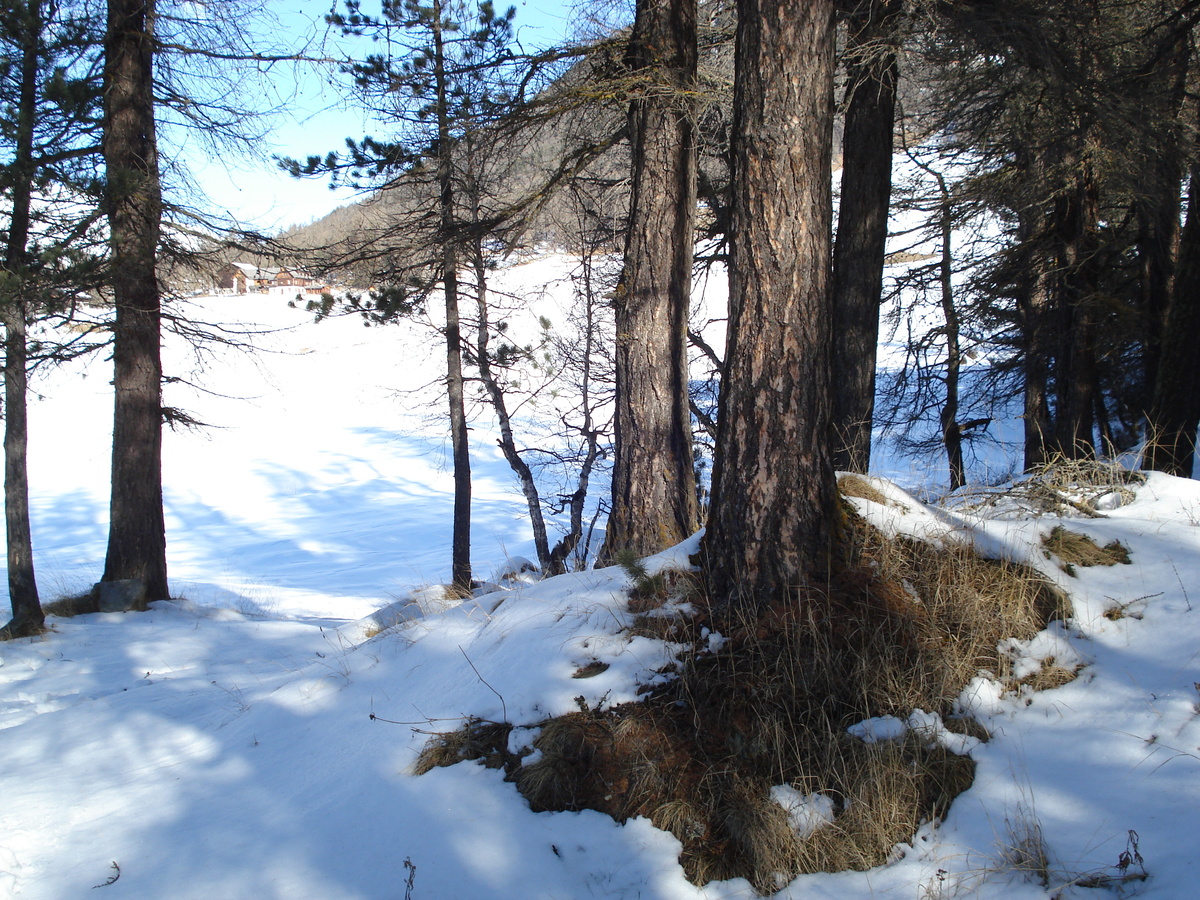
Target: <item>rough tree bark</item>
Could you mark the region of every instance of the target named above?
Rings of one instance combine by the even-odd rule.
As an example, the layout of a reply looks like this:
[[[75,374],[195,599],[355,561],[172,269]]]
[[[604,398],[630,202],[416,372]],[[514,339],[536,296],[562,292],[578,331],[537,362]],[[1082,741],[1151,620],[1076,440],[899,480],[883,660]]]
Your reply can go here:
[[[161,479],[162,427],[160,332],[160,293],[155,268],[161,216],[161,192],[156,145],[153,87],[153,0],[109,0],[105,46],[104,92],[105,98],[104,147],[112,254],[112,280],[116,310],[114,330],[115,403],[109,540],[103,581],[135,579],[142,581],[149,600],[169,597]]]
[[[833,254],[833,286],[835,318],[834,420],[837,438],[834,461],[836,469],[866,473],[870,461],[880,303],[891,191],[892,156],[898,65],[892,42],[902,0],[870,0],[848,16],[847,78],[842,180],[837,233]]]
[[[1033,258],[1018,299],[1018,308],[1023,329],[1025,345],[1022,357],[1022,368],[1024,377],[1023,394],[1023,470],[1030,473],[1047,463],[1050,455],[1049,448],[1052,425],[1049,406],[1048,372],[1052,341],[1049,332],[1050,317],[1048,313],[1049,297],[1046,285],[1047,277],[1044,257]]]
[[[695,0],[639,0],[627,60],[640,82],[628,114],[632,148],[632,193],[623,273],[615,308],[617,334],[615,448],[611,509],[601,558],[611,560],[619,550],[642,556],[658,552],[689,537],[699,525],[688,398],[687,323],[690,304],[696,197],[696,147],[692,109],[697,65]]]
[[[833,114],[834,0],[741,0],[738,5],[734,106],[730,303],[725,373],[721,392],[713,496],[703,551],[714,600],[752,608],[788,596],[803,583],[824,579],[833,563],[840,518],[832,460],[830,363],[831,359],[831,154]]]

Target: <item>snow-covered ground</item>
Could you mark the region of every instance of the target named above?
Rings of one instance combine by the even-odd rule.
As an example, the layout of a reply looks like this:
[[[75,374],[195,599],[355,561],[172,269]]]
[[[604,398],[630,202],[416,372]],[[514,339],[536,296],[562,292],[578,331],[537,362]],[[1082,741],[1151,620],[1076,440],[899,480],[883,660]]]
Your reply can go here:
[[[84,897],[318,900],[416,900],[752,897],[743,880],[694,887],[683,878],[676,839],[640,819],[620,825],[597,813],[534,813],[501,772],[468,763],[414,777],[409,769],[428,736],[473,716],[528,725],[587,703],[631,700],[671,651],[663,643],[624,635],[626,578],[618,568],[584,572],[484,595],[458,607],[402,605],[415,589],[442,581],[448,573],[450,486],[441,428],[408,392],[433,378],[441,359],[435,338],[415,326],[366,329],[354,319],[315,324],[276,295],[204,298],[195,302],[209,319],[289,328],[258,339],[274,351],[250,355],[224,350],[198,360],[172,340],[167,371],[204,387],[170,384],[167,399],[212,427],[167,434],[165,474],[170,570],[177,601],[156,603],[150,612],[57,619],[45,637],[0,645],[0,896],[62,900]],[[875,871],[799,877],[777,895],[787,898],[1195,897],[1200,826],[1200,484],[1153,474],[1130,504],[1068,524],[1105,544],[1116,538],[1131,550],[1132,564],[1064,573],[1038,543],[1061,519],[1004,506],[979,515],[927,509],[891,487],[906,509],[862,504],[865,514],[892,530],[972,532],[988,549],[1035,565],[1071,593],[1076,618],[1011,651],[1033,662],[1049,655],[1086,664],[1078,680],[1050,692],[1013,697],[980,678],[963,697],[994,737],[971,748],[977,778],[940,826],[926,828]],[[99,576],[105,549],[111,374],[98,360],[55,373],[39,385],[30,420],[34,535],[43,600],[86,588]],[[522,500],[482,417],[475,424],[475,563],[480,575],[532,553]],[[1049,884],[1021,866],[1013,849],[1039,830],[1048,856]],[[543,260],[507,273],[514,286],[546,283],[564,274],[561,260]],[[1149,877],[1103,888],[1069,884],[1098,876],[1141,874],[1137,850]],[[370,614],[387,605],[402,624],[372,636]],[[592,659],[610,664],[601,675],[580,681],[570,675]],[[885,737],[887,722],[858,728],[859,733]]]

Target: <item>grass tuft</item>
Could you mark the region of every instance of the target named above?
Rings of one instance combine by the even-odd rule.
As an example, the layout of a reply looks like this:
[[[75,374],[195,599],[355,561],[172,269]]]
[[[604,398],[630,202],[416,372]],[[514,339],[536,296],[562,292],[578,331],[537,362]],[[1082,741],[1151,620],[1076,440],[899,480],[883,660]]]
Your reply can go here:
[[[1058,557],[1065,572],[1074,576],[1073,567],[1077,565],[1085,567],[1099,566],[1130,565],[1131,561],[1129,550],[1116,539],[1103,547],[1098,546],[1090,536],[1067,529],[1060,525],[1053,528],[1049,535],[1043,536],[1042,543],[1045,553]]]
[[[453,765],[463,761],[480,760],[489,768],[502,768],[508,770],[519,764],[519,759],[508,750],[508,740],[513,726],[508,723],[499,723],[477,719],[469,719],[463,726],[455,731],[435,734],[422,750],[412,768],[413,774],[421,775],[437,767]]]
[[[1051,879],[1049,856],[1040,823],[1034,815],[1023,807],[1019,807],[1013,816],[1005,818],[1006,834],[1000,845],[1000,869],[1020,873],[1028,880],[1049,888]]]
[[[850,497],[864,499],[880,505],[891,505],[887,497],[866,478],[855,474],[847,474],[838,477],[838,487],[840,494],[844,497]]]
[[[1083,665],[1076,665],[1069,668],[1057,664],[1052,657],[1041,661],[1040,668],[1032,674],[1020,679],[1019,684],[1025,686],[1034,691],[1043,691],[1055,689],[1071,682],[1077,677]]]
[[[44,615],[65,618],[99,612],[99,593],[94,589],[84,594],[65,597],[42,604]]]

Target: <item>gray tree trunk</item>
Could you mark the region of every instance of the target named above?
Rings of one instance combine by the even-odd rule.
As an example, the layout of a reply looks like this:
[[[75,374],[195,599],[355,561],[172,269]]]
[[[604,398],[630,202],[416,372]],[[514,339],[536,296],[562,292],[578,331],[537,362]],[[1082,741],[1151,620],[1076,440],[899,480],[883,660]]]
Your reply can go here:
[[[953,213],[950,193],[944,177],[937,173],[940,197],[939,243],[940,247],[939,274],[939,292],[944,321],[944,334],[946,346],[945,398],[940,414],[940,425],[950,473],[949,489],[954,492],[965,484],[965,469],[963,451],[963,435],[958,419],[961,366],[960,327],[958,311],[954,303],[952,250],[953,246]]]
[[[501,432],[498,443],[506,460],[517,477],[527,504],[539,565],[545,575],[560,573],[554,570],[540,496],[532,471],[521,456],[516,444],[504,389],[491,367],[490,346],[490,321],[488,304],[487,275],[482,245],[477,241],[470,250],[476,279],[477,331],[475,354],[480,378],[487,392]]]

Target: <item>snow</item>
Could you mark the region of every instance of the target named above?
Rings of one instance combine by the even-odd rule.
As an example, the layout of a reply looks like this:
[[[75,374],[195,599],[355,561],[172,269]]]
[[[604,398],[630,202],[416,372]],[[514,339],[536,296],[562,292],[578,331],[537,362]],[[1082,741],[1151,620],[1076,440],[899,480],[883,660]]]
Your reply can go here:
[[[967,735],[957,734],[947,729],[938,713],[916,709],[905,719],[889,716],[874,717],[852,725],[847,732],[868,744],[884,741],[899,741],[911,733],[917,735],[926,747],[939,746],[959,755],[967,755],[980,744],[980,739]]]
[[[821,793],[803,794],[790,785],[775,785],[770,792],[771,799],[783,808],[787,813],[789,825],[801,838],[807,837],[823,826],[834,823],[835,817],[835,804],[833,798]]]
[[[169,559],[176,601],[155,603],[149,612],[54,619],[50,634],[0,646],[0,897],[60,900],[94,895],[126,898],[340,900],[490,898],[743,898],[755,895],[741,879],[695,887],[683,877],[677,840],[640,818],[621,825],[598,813],[534,813],[501,772],[471,762],[414,776],[410,769],[430,733],[452,729],[470,717],[513,722],[512,749],[531,746],[538,721],[557,713],[634,699],[681,648],[625,632],[627,574],[614,567],[535,582],[523,565],[533,554],[522,498],[480,415],[474,423],[475,565],[493,587],[463,604],[446,598],[451,487],[441,427],[411,392],[437,378],[437,340],[417,325],[368,330],[352,319],[313,323],[281,295],[198,298],[194,304],[209,319],[285,329],[258,338],[272,352],[248,354],[222,348],[199,360],[174,338],[167,347],[168,372],[204,386],[171,383],[167,399],[213,427],[167,434],[165,466]],[[1071,595],[1076,615],[1033,639],[1004,645],[1018,667],[1082,666],[1078,679],[1053,690],[1008,692],[981,672],[959,700],[994,736],[985,743],[951,733],[929,712],[858,727],[865,739],[894,739],[911,729],[977,761],[976,780],[939,826],[928,825],[875,871],[802,876],[778,891],[778,898],[1020,898],[1195,895],[1200,800],[1200,484],[1152,473],[1127,505],[1108,504],[1104,519],[1060,518],[997,505],[968,510],[927,506],[900,485],[873,479],[888,503],[853,502],[887,531],[950,541],[966,539],[1037,568]],[[30,426],[36,560],[44,601],[91,585],[105,555],[110,374],[104,359],[59,370],[37,384]],[[1129,547],[1132,564],[1065,570],[1042,553],[1041,538],[1057,524]],[[780,784],[774,794],[798,829],[820,827],[834,811],[831,799]],[[1122,853],[1139,851],[1150,877],[1101,891],[1073,884],[1088,875],[1117,876]],[[545,259],[501,274],[517,287],[561,278],[568,262]],[[1048,882],[1021,864],[1019,851],[1038,833],[1045,843]],[[648,562],[649,571],[686,566],[695,539]],[[592,678],[571,677],[595,661],[608,666]],[[709,635],[709,651],[721,653],[722,637]]]

